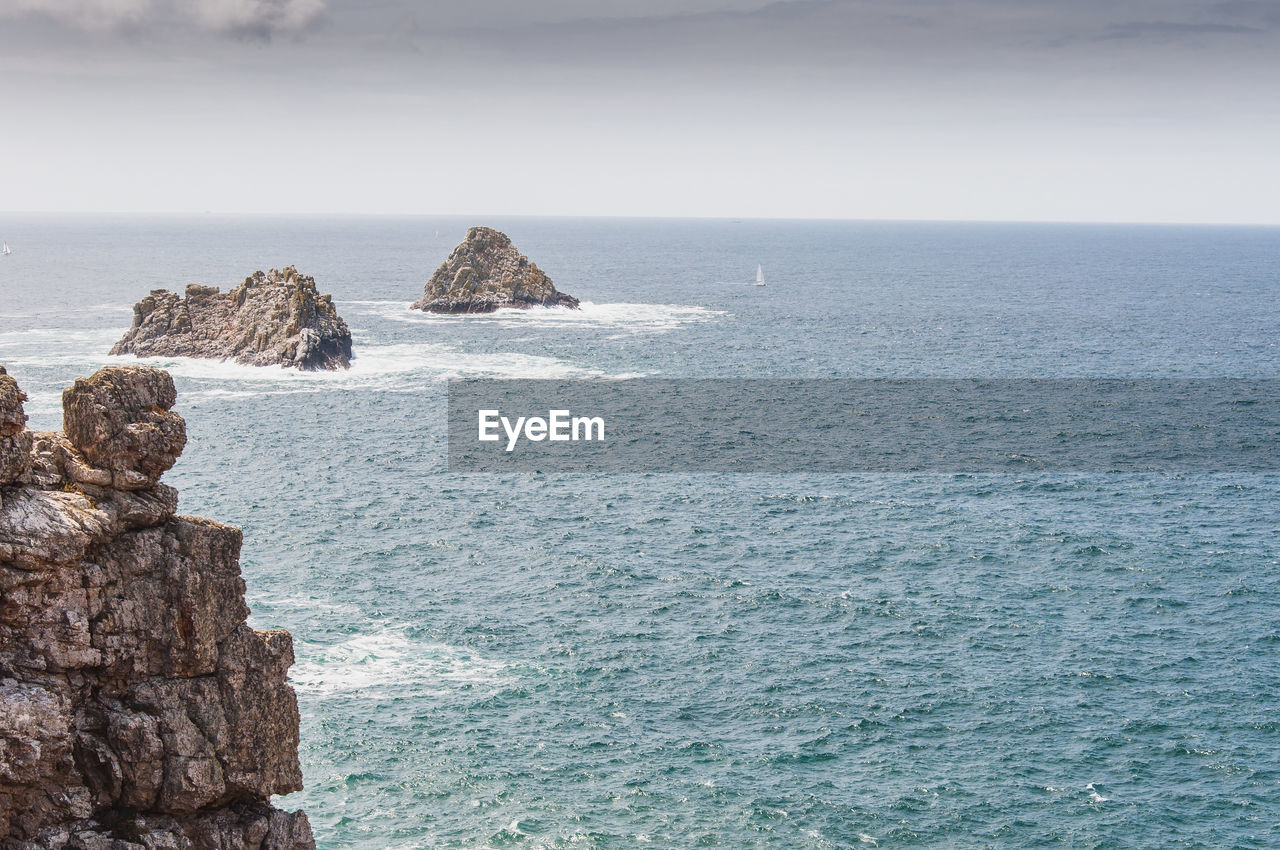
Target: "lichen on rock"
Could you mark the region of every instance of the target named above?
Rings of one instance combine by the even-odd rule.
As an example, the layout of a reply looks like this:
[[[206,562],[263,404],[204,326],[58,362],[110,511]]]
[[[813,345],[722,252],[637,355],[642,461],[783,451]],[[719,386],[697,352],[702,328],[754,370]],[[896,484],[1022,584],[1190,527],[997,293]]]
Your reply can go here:
[[[269,850],[314,849],[306,815],[273,809],[270,797],[300,790],[298,704],[285,676],[294,656],[288,632],[251,630],[239,566],[240,530],[213,521],[176,515],[177,492],[157,480],[176,460],[186,442],[184,420],[171,410],[176,394],[168,373],[144,367],[110,367],[77,382],[64,393],[64,431],[12,433],[25,420],[18,386],[0,368],[0,441],[22,437],[28,456],[0,476],[0,849],[5,850]]]
[[[502,308],[527,308],[536,306],[578,308],[579,300],[557,290],[548,276],[535,264],[517,250],[507,235],[489,227],[471,227],[462,241],[426,283],[422,297],[411,308],[436,313],[487,313]]]
[[[334,307],[330,295],[319,293],[313,277],[299,274],[292,265],[280,270],[258,271],[224,294],[217,287],[189,284],[183,297],[164,289],[154,290],[135,305],[132,326],[110,351],[112,355],[177,356],[231,360],[253,366],[278,365],[308,370],[349,368],[352,357],[351,332]]]

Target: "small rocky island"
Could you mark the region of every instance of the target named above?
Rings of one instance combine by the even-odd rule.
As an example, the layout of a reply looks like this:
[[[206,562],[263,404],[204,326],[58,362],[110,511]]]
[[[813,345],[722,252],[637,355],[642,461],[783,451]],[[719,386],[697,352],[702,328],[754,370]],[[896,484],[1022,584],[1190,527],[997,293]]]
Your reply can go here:
[[[105,368],[63,392],[63,431],[35,433],[25,428],[24,393],[0,367],[0,849],[18,850],[315,850],[306,814],[275,809],[269,798],[301,789],[298,707],[285,675],[294,658],[289,632],[250,629],[239,563],[241,531],[210,520],[176,515],[178,493],[158,480],[186,446],[185,420],[171,410],[176,395],[172,378],[161,370],[134,366]]]
[[[411,308],[436,313],[487,313],[502,308],[556,307],[579,308],[579,299],[556,290],[549,277],[515,248],[508,236],[489,227],[471,227],[463,242],[455,248],[426,284],[422,298],[413,304]]]
[[[258,271],[224,294],[216,287],[193,284],[186,287],[185,298],[165,289],[154,290],[134,306],[133,326],[111,350],[111,355],[168,356],[226,359],[253,366],[277,365],[307,370],[332,370],[349,368],[352,355],[351,333],[327,294],[319,295],[314,279],[289,266],[282,270]]]

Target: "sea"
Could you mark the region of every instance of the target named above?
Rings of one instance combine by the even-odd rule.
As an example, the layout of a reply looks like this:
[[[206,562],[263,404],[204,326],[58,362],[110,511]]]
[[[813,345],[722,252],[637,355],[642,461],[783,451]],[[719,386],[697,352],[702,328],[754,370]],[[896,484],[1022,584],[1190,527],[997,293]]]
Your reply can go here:
[[[173,373],[190,443],[165,480],[181,490],[180,510],[244,528],[242,563],[253,626],[293,632],[305,790],[274,802],[308,812],[320,848],[869,848],[873,847],[1268,848],[1280,847],[1280,473],[1262,470],[804,472],[448,472],[445,382],[460,378],[1280,378],[1280,228],[1025,224],[413,217],[102,217],[4,214],[0,229],[14,253],[0,257],[0,361],[27,391],[31,427],[59,428],[61,388],[115,359],[106,353],[131,323],[131,305],[153,288],[236,284],[255,270],[294,264],[329,293],[354,334],[356,358],[350,371],[318,374],[170,357],[145,361]],[[500,228],[582,308],[438,317],[409,310],[436,266],[475,224]]]

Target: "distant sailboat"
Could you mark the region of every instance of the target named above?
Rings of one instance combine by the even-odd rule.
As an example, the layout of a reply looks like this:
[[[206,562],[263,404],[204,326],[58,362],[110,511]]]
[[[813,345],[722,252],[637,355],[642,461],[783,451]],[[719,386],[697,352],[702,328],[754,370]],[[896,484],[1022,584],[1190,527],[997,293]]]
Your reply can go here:
[[[755,286],[766,286],[763,272],[762,265],[758,265],[757,272],[756,281]]]
[[[0,249],[0,255],[10,255],[12,252],[10,248],[6,241]]]

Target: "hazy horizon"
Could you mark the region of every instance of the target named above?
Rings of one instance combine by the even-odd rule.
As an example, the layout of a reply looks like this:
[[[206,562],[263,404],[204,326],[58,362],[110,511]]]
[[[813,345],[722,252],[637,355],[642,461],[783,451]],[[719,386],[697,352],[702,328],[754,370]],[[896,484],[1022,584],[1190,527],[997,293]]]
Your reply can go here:
[[[0,209],[0,217],[28,216],[35,218],[44,217],[57,220],[80,218],[105,220],[163,218],[177,220],[207,218],[236,220],[260,218],[266,220],[297,221],[311,219],[323,220],[404,219],[442,220],[447,219],[475,219],[469,226],[485,226],[493,220],[574,220],[695,221],[728,223],[761,222],[900,224],[1014,225],[1181,228],[1280,229],[1280,223],[1239,221],[1055,219],[935,218],[894,218],[791,216],[667,215],[540,213],[470,212],[287,211],[228,210],[224,211],[164,210]]]
[[[554,216],[1240,224],[1280,225],[1280,6],[1258,0],[1141,0],[1057,2],[1050,0],[684,0],[558,0],[537,4],[319,0],[0,0],[0,69],[8,81],[1,152],[6,173],[0,208],[12,213]]]

